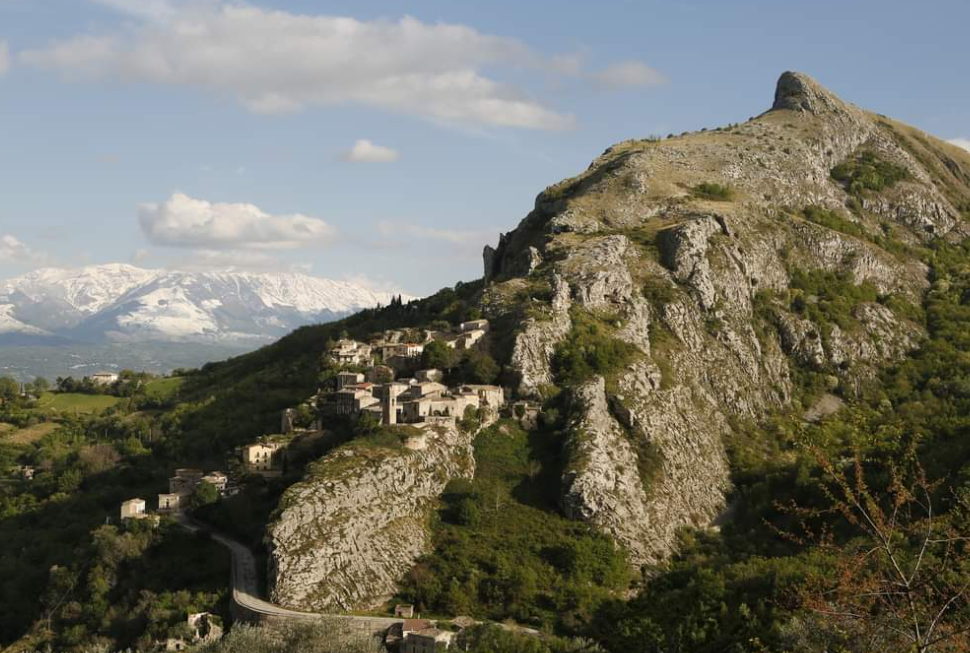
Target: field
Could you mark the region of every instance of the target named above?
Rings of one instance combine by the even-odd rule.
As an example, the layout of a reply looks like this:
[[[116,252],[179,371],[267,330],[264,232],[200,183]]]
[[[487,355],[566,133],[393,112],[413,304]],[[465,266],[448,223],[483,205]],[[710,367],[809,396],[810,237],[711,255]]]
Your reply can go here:
[[[83,413],[88,414],[102,411],[115,405],[121,400],[117,397],[102,395],[92,395],[73,393],[44,393],[38,401],[38,408],[49,409],[60,412],[77,413]]]
[[[55,422],[44,422],[27,428],[19,429],[8,424],[0,424],[0,442],[5,444],[22,445],[30,444],[39,440],[56,429],[59,425]]]
[[[164,400],[170,399],[176,395],[184,382],[184,378],[180,377],[168,377],[151,381],[145,385],[145,394],[149,397]]]

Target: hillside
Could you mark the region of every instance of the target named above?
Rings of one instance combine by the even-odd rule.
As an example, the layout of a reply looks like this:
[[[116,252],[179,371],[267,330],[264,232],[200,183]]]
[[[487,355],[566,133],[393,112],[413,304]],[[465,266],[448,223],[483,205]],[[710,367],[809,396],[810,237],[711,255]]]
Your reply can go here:
[[[294,608],[382,609],[387,599],[413,602],[425,612],[518,622],[562,634],[595,638],[607,651],[734,651],[905,650],[903,635],[870,618],[821,617],[813,589],[874,563],[867,529],[838,500],[844,488],[889,507],[912,478],[942,479],[925,494],[954,532],[970,534],[966,509],[970,458],[970,153],[888,118],[848,104],[802,73],[783,73],[769,110],[745,123],[658,139],[624,141],[604,151],[583,173],[545,189],[518,227],[484,250],[484,278],[417,300],[363,311],[334,323],[303,327],[258,351],[204,367],[188,376],[173,399],[148,416],[159,434],[140,464],[160,470],[220,460],[236,446],[279,430],[280,410],[306,402],[332,377],[320,371],[324,353],[336,338],[370,339],[390,328],[439,328],[484,316],[492,327],[483,349],[501,366],[496,378],[509,396],[542,406],[537,426],[524,431],[509,417],[469,438],[469,428],[418,453],[405,451],[395,435],[336,420],[323,427],[333,437],[279,482],[255,484],[237,499],[213,505],[208,516],[268,553],[268,594]],[[958,588],[967,579],[967,552],[956,546],[926,558],[939,577]],[[970,606],[960,593],[946,608],[946,637],[960,637]],[[906,589],[938,610],[939,582]],[[825,532],[824,542],[789,534],[807,523]],[[923,555],[905,538],[897,543],[909,562]],[[89,633],[110,630],[90,620]],[[402,532],[409,546],[393,547]],[[39,556],[38,570],[55,562]]]

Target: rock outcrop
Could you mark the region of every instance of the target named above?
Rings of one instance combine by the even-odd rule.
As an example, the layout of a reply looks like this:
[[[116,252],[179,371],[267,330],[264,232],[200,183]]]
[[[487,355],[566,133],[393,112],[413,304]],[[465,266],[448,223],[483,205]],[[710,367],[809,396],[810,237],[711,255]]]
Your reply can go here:
[[[445,427],[409,437],[398,447],[377,446],[365,443],[348,444],[315,463],[305,480],[289,488],[281,500],[279,513],[265,536],[269,555],[268,584],[272,601],[285,607],[322,612],[373,608],[394,595],[397,584],[421,554],[427,553],[430,546],[429,517],[442,491],[450,479],[474,475],[473,436]]]
[[[712,524],[722,510],[731,485],[724,439],[736,418],[760,419],[775,410],[806,411],[794,368],[825,376],[827,386],[846,397],[860,391],[881,367],[917,347],[923,334],[899,307],[920,302],[927,285],[927,268],[913,251],[931,237],[957,241],[970,234],[963,212],[970,206],[970,159],[944,143],[845,102],[802,73],[782,74],[771,110],[744,124],[657,141],[627,141],[608,149],[579,176],[556,184],[539,195],[534,210],[487,255],[488,296],[510,296],[523,288],[552,287],[551,301],[533,299],[516,330],[511,365],[520,374],[519,394],[538,396],[556,380],[551,364],[558,344],[568,337],[578,310],[640,351],[632,365],[573,389],[567,472],[563,475],[562,506],[567,515],[594,525],[623,545],[637,564],[653,562],[671,552],[679,526]],[[905,172],[901,180],[877,191],[853,194],[831,176],[832,167],[869,153]],[[816,273],[875,289],[880,301],[846,299],[848,303],[834,308],[793,288],[795,273]],[[636,472],[646,445],[657,453],[659,470],[647,479]],[[495,318],[511,315],[508,304],[486,302],[486,311]],[[836,217],[815,222],[810,207]]]

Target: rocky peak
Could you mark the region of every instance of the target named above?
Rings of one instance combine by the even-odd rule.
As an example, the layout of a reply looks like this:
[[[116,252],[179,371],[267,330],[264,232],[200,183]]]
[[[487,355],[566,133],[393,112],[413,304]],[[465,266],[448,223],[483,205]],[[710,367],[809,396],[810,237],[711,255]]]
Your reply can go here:
[[[772,110],[789,110],[820,115],[829,112],[839,112],[847,108],[844,102],[809,76],[799,72],[785,71],[780,77],[776,86],[775,97]]]

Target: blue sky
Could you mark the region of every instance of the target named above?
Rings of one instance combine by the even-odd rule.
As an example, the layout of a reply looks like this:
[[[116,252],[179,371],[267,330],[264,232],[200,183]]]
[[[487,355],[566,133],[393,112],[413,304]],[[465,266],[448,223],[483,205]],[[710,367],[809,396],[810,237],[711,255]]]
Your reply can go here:
[[[0,0],[0,277],[40,267],[127,262],[149,267],[296,270],[421,294],[480,275],[480,248],[517,224],[544,186],[585,169],[590,160],[615,141],[743,121],[769,107],[776,78],[785,69],[805,71],[848,100],[903,120],[946,139],[970,139],[970,4],[962,0],[926,2],[643,1],[622,0],[576,3],[547,0],[332,2],[297,0]]]

